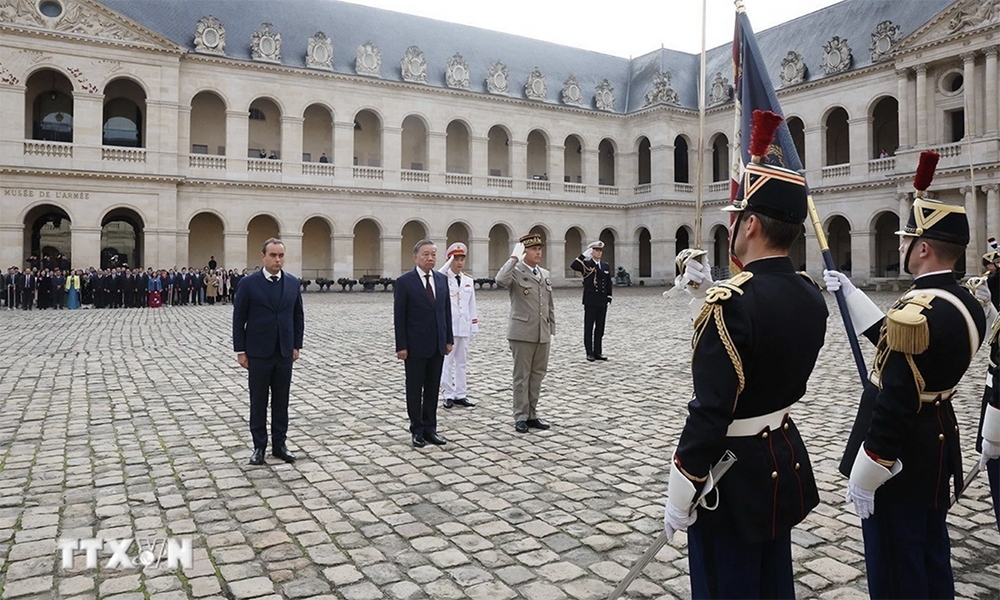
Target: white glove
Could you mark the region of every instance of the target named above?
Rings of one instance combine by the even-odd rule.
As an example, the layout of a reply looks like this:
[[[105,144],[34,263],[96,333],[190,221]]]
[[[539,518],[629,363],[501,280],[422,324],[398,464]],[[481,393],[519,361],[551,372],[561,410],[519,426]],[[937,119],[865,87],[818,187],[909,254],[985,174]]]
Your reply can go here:
[[[665,501],[664,524],[664,530],[669,541],[677,531],[685,530],[696,522],[697,518],[697,510],[694,510],[690,515],[675,506],[668,501]]]
[[[710,287],[712,281],[710,265],[707,262],[707,256],[702,259],[691,259],[687,261],[685,265],[684,276],[691,282],[699,285],[699,289],[702,287]],[[707,281],[710,286],[703,286]]]
[[[524,243],[518,242],[514,247],[510,256],[514,258],[520,262],[523,262],[525,252],[525,248]]]
[[[875,492],[864,489],[852,482],[849,483],[848,491],[845,498],[846,502],[853,502],[856,514],[862,519],[867,519],[874,513],[875,507]]]
[[[984,283],[975,288],[974,296],[979,302],[985,306],[991,302],[991,292],[988,285]]]
[[[827,291],[834,293],[838,290],[843,290],[843,294],[845,299],[853,293],[857,289],[847,276],[840,272],[835,270],[823,270],[823,276]]]
[[[985,439],[982,442],[982,451],[980,459],[980,465],[981,469],[985,469],[988,461],[1000,458],[1000,444],[996,444]]]
[[[592,258],[593,254],[593,249],[591,248],[587,248],[583,253],[584,258],[588,260]]]

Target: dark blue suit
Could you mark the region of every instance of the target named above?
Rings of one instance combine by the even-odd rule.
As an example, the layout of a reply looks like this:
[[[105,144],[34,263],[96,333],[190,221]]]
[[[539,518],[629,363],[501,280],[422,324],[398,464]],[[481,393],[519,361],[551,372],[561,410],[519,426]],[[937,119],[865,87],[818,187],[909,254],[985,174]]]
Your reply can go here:
[[[414,268],[400,276],[394,285],[394,325],[397,351],[407,350],[407,357],[405,361],[407,406],[411,434],[419,435],[436,433],[436,410],[444,356],[447,352],[446,345],[454,343],[452,327],[451,304],[446,276],[438,272],[431,270],[436,300],[432,304],[427,294],[425,281]]]
[[[267,439],[266,417],[269,389],[271,394],[272,416],[272,448],[282,448],[285,443],[288,420],[288,406],[294,350],[302,348],[304,332],[304,316],[300,285],[297,278],[284,272],[278,282],[269,282],[263,269],[243,279],[234,300],[233,327],[234,352],[247,354],[250,398],[250,426],[255,448],[265,448]]]

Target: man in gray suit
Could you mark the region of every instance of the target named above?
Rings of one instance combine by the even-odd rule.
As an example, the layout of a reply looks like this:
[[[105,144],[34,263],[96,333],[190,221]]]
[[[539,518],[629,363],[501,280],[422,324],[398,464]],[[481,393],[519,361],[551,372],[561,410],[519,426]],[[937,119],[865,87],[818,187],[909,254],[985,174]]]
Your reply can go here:
[[[552,282],[550,272],[539,266],[542,256],[543,241],[538,234],[528,234],[520,238],[512,253],[511,257],[501,268],[495,278],[497,283],[508,289],[510,295],[511,305],[507,337],[513,354],[513,409],[516,432],[527,434],[529,427],[542,430],[549,429],[549,425],[538,418],[536,410],[542,380],[547,372],[550,342],[555,333],[555,322],[552,293]]]

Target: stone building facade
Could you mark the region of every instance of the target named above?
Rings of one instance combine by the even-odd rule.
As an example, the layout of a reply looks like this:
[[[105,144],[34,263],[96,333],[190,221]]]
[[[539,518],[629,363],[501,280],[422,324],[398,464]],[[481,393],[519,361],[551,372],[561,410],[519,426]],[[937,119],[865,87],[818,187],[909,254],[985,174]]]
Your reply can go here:
[[[77,268],[107,264],[116,256],[134,266],[204,266],[212,255],[226,269],[257,265],[260,242],[274,235],[286,240],[289,270],[310,278],[398,274],[412,264],[408,254],[418,238],[468,242],[473,276],[495,274],[518,236],[533,229],[547,239],[546,261],[561,284],[573,278],[567,265],[591,239],[604,239],[608,261],[653,284],[673,278],[675,252],[695,243],[698,56],[663,49],[629,60],[330,0],[300,0],[296,3],[146,0],[0,0],[0,262],[20,265],[30,253],[65,253]],[[1000,233],[1000,65],[1000,0],[847,0],[757,34],[838,263],[860,281],[899,277],[898,216],[907,209],[918,153],[930,147],[943,156],[932,191],[937,198],[965,205],[975,227],[966,263],[975,272],[988,237]],[[727,221],[717,209],[728,201],[733,123],[730,50],[728,45],[708,52],[706,143],[702,174],[705,209],[701,237],[715,264],[725,264]],[[823,266],[810,228],[795,249],[795,261],[816,274]]]

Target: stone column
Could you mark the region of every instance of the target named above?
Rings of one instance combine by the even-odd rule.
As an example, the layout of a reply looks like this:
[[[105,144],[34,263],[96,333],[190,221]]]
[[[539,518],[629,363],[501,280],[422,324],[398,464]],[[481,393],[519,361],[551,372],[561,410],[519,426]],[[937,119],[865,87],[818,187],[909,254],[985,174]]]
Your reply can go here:
[[[616,271],[618,266],[622,266],[633,276],[633,285],[638,285],[639,275],[638,243],[634,241],[626,241],[616,241],[615,246],[615,257],[616,263],[614,266]]]
[[[980,237],[979,232],[982,225],[978,212],[978,196],[976,188],[970,185],[961,187],[961,191],[965,197],[965,208],[970,227],[970,240],[966,250],[966,271],[967,275],[978,275],[981,264],[981,254],[985,251],[982,247],[984,244]]]
[[[543,252],[542,266],[546,267],[550,272],[554,282],[562,282],[566,281],[566,276],[565,272],[568,264],[565,254],[565,247],[564,240],[553,238],[548,240]]]
[[[675,270],[674,263],[676,243],[676,239],[659,239],[653,238],[651,241],[651,278],[655,280],[660,280],[666,282],[672,282],[675,277]],[[638,284],[637,277],[633,280],[633,284]],[[638,275],[637,269],[633,274]]]
[[[910,199],[910,194],[907,192],[900,192],[896,194],[898,202],[898,212],[900,224],[900,229],[904,228],[909,219],[911,202]]]
[[[588,186],[588,195],[594,197],[598,197],[599,165],[599,157],[597,148],[591,149],[584,149],[582,153],[582,162],[581,169],[583,177],[583,183]]]
[[[513,180],[515,189],[526,190],[527,168],[527,145],[526,141],[516,140],[511,139],[509,149],[510,163],[510,171],[509,175]]]
[[[248,148],[249,124],[248,112],[244,110],[226,110],[226,145],[227,171],[235,173],[240,173],[241,177],[245,177]]]
[[[353,174],[354,142],[354,121],[349,121],[345,122],[339,121],[334,122],[334,144],[333,155],[330,159],[335,168],[335,178],[342,180],[353,180]]]
[[[637,152],[620,152],[616,154],[616,166],[617,170],[616,179],[616,184],[619,188],[622,196],[627,194],[631,196],[633,188],[638,185],[638,156]],[[669,184],[673,185],[673,174],[672,172]],[[558,181],[562,181],[562,175]]]
[[[816,236],[814,228],[810,224],[806,226],[805,235],[805,253],[806,271],[812,276],[818,280],[822,279],[822,273],[825,268],[824,260]],[[801,265],[793,265],[796,269]]]
[[[281,234],[281,238],[285,246],[285,261],[283,267],[284,270],[298,277],[302,278],[302,268],[303,234],[299,232]]]
[[[857,169],[862,165],[866,166],[863,172],[867,171],[867,162],[873,156],[869,146],[874,142],[871,135],[873,118],[866,116],[848,120],[850,151],[849,162],[854,165],[859,165],[853,172],[856,176],[858,173]]]
[[[489,272],[489,237],[472,237],[469,241],[469,252],[471,263],[467,262],[466,267],[466,271],[474,277],[477,278],[491,277],[492,276]]]
[[[178,108],[177,119],[178,134],[177,165],[178,173],[184,174],[188,172],[189,164],[189,156],[191,152],[190,122],[191,110],[191,106],[181,106]]]
[[[984,50],[985,58],[985,125],[983,128],[987,134],[996,134],[1000,129],[1000,123],[998,123],[998,95],[1000,91],[997,84],[998,80],[998,63],[997,59],[998,55],[998,50],[997,46],[990,46]]]
[[[911,143],[910,128],[912,121],[910,114],[910,100],[909,69],[902,69],[896,72],[897,76],[897,92],[899,131],[899,150],[909,148]]]
[[[88,227],[71,224],[71,247],[73,267],[85,269],[91,267],[100,268],[100,257],[101,227]],[[19,257],[17,261],[10,264],[22,264],[24,257]],[[22,246],[18,245],[17,249],[19,253]]]
[[[471,153],[470,174],[473,176],[474,188],[485,188],[487,179],[489,173],[488,158],[488,146],[489,138],[485,136],[470,136]]]
[[[398,277],[406,268],[412,268],[413,264],[405,265],[401,265],[400,260],[401,252],[400,247],[402,240],[402,235],[389,235],[383,234],[381,238],[381,247],[382,277]]]
[[[551,189],[553,193],[562,193],[563,187],[565,172],[565,163],[564,158],[565,146],[554,144],[549,146],[548,151],[548,165],[549,169],[548,174],[551,185]]]
[[[382,127],[382,154],[381,163],[383,170],[383,179],[387,182],[398,182],[400,179],[400,170],[402,151],[402,127]]]
[[[281,139],[280,158],[283,163],[300,163],[302,160],[303,144],[303,130],[304,118],[294,116],[282,115],[280,119],[281,125]],[[288,271],[296,275],[298,274],[294,271]],[[318,156],[313,159],[318,161]],[[283,171],[287,174],[289,171]]]
[[[984,214],[982,220],[986,225],[986,238],[992,237],[1000,239],[1000,204],[998,204],[998,191],[1000,191],[1000,185],[994,183],[981,186],[986,193],[986,205]]]
[[[963,86],[964,104],[966,108],[966,120],[968,124],[968,129],[965,133],[965,138],[976,137],[979,132],[977,113],[977,95],[975,85],[975,52],[968,52],[961,55],[963,62]]]
[[[872,260],[873,252],[872,246],[874,237],[871,231],[863,230],[851,231],[851,265],[852,281],[860,286],[864,284],[874,275],[874,265]]]
[[[245,229],[238,231],[224,231],[224,254],[222,262],[226,267],[241,270],[249,266],[247,252],[247,241],[248,233]]]
[[[333,260],[334,280],[341,277],[354,278],[354,264],[353,247],[354,237],[353,233],[336,233],[332,235],[333,253]]]
[[[922,64],[915,67],[916,75],[916,100],[917,104],[916,117],[916,141],[918,146],[923,146],[927,145],[928,133],[927,113],[928,111],[927,78],[927,66]]]
[[[149,251],[149,246],[147,243],[147,251],[144,257],[147,266],[166,265],[187,265],[189,262],[189,242],[190,234],[189,230],[186,229],[174,232],[160,232],[158,237],[160,249],[158,261],[152,261]],[[167,245],[166,238],[172,237],[173,253],[173,260],[167,260],[167,256],[171,254],[166,247]],[[147,241],[151,236],[147,233]]]
[[[653,188],[653,192],[662,196],[665,192],[673,192],[673,154],[670,145],[659,144],[650,147],[650,181]],[[689,168],[691,183],[696,185],[697,179],[696,171],[697,167],[697,149],[694,153],[694,161],[690,163]],[[704,179],[707,183],[711,178],[711,166],[710,161],[711,153],[707,152],[709,159],[704,166],[708,169],[708,176]]]
[[[819,125],[804,129],[804,137],[805,153],[807,168],[807,178],[811,178],[815,182],[821,182],[822,167],[826,164],[825,155],[825,146],[823,142],[823,135],[826,129],[825,124],[821,123]]]
[[[446,171],[447,165],[447,134],[444,132],[428,132],[428,150],[427,165],[424,167],[429,171],[429,175],[432,183],[444,184],[444,179],[443,175]]]
[[[99,171],[103,170],[102,160],[103,130],[103,95],[80,92],[73,92],[74,104],[74,113],[73,117],[74,127],[73,139],[74,149],[74,166],[81,168]]]

